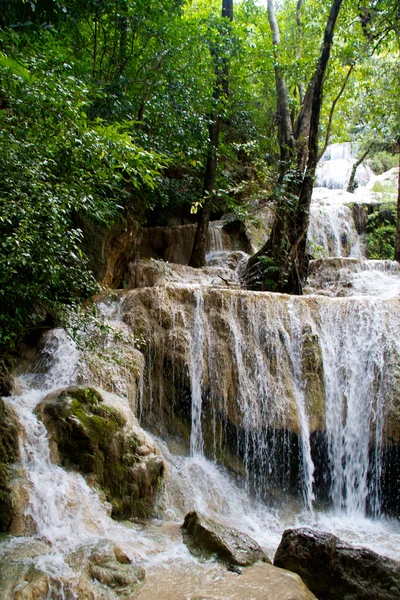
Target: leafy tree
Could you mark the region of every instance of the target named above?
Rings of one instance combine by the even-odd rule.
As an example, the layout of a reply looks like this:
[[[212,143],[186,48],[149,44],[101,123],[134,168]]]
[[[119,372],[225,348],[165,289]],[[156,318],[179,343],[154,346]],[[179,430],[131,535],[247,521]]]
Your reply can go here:
[[[74,226],[75,216],[82,213],[101,223],[110,224],[132,209],[132,191],[147,185],[152,187],[161,168],[160,157],[145,151],[134,143],[129,131],[130,124],[109,125],[100,121],[90,122],[86,112],[90,102],[90,90],[84,82],[71,75],[69,64],[49,64],[46,59],[38,55],[24,63],[3,53],[0,57],[1,95],[5,106],[0,113],[0,165],[2,176],[0,185],[0,348],[11,348],[32,328],[43,322],[48,314],[58,321],[65,320],[66,310],[91,295],[98,287],[88,268],[86,259],[81,250],[82,232]]]
[[[215,75],[216,79],[213,97],[215,105],[209,120],[209,139],[203,189],[203,206],[200,211],[197,229],[189,265],[193,267],[203,267],[205,263],[205,255],[206,239],[211,212],[212,199],[215,183],[218,161],[218,150],[221,124],[223,119],[222,114],[229,92],[228,62],[225,45],[229,38],[229,24],[233,19],[233,0],[222,0],[222,16],[223,22],[217,38],[217,43],[211,52],[215,63]]]
[[[327,20],[323,40],[315,71],[305,94],[301,108],[296,121],[292,119],[288,89],[280,61],[280,49],[281,39],[279,26],[276,16],[273,0],[268,0],[268,18],[272,34],[275,56],[275,73],[277,106],[278,138],[280,150],[280,185],[276,197],[277,209],[270,237],[258,253],[249,260],[246,276],[247,287],[264,289],[264,281],[271,282],[271,263],[273,264],[275,276],[272,280],[274,285],[268,284],[268,289],[301,293],[301,285],[306,273],[306,237],[308,226],[311,197],[318,156],[318,135],[324,82],[332,45],[334,31],[342,0],[333,0]],[[264,271],[267,263],[268,275]],[[266,256],[268,261],[259,259]]]

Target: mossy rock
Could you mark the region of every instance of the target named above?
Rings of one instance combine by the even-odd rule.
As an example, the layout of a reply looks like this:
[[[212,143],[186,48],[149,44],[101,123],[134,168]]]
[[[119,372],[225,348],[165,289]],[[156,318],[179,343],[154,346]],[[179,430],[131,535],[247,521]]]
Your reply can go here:
[[[11,466],[18,458],[18,431],[11,412],[2,399],[0,399],[0,532],[4,532],[8,531],[12,518],[12,505],[10,493],[10,488]]]
[[[73,387],[50,394],[37,408],[50,434],[52,441],[56,446],[55,456],[63,466],[76,470],[91,478],[105,492],[107,500],[111,503],[113,516],[121,518],[148,517],[152,515],[161,477],[163,473],[163,462],[161,456],[151,448],[143,447],[143,439],[137,429],[127,426],[127,419],[123,412],[106,403],[102,394],[98,390],[88,387]]]

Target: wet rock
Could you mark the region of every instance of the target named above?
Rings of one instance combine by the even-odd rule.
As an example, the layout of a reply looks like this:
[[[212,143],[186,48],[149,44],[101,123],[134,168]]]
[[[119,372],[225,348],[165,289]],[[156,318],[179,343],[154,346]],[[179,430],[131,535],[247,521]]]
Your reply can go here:
[[[39,540],[35,541],[25,540],[23,544],[19,544],[10,549],[2,559],[0,566],[0,597],[5,600],[45,600],[62,598],[64,600],[114,600],[115,598],[130,599],[145,578],[145,571],[130,560],[119,547],[106,539],[94,546],[85,546],[65,557],[65,564],[60,556],[56,557],[52,565],[52,550],[51,545]],[[44,555],[49,555],[45,560],[51,566],[46,572],[40,568]]]
[[[181,265],[188,265],[190,259],[196,231],[197,224],[187,224],[165,227],[143,228],[141,242],[137,258],[147,259],[151,258]],[[206,251],[233,250],[251,252],[251,246],[243,222],[236,219],[227,222],[217,221],[210,222]]]
[[[10,495],[12,510],[12,518],[9,527],[9,533],[15,536],[29,536],[36,533],[36,525],[32,517],[27,510],[29,503],[29,495],[31,483],[25,470],[18,462],[13,468],[12,472],[11,489]]]
[[[343,543],[335,536],[327,533],[321,533],[305,528],[285,531],[275,556],[274,565],[297,573],[319,600],[337,600],[341,598],[348,600],[394,600],[400,597],[400,564],[390,559],[383,557],[368,549],[350,546]]]
[[[158,448],[139,426],[126,400],[122,399],[115,395],[90,387],[74,387],[56,391],[49,395],[38,405],[37,409],[51,436],[53,458],[66,467],[77,470],[92,479],[105,492],[107,500],[112,504],[113,516],[122,518],[147,517],[153,514],[156,499],[164,469],[164,464]]]
[[[372,191],[383,195],[384,199],[388,200],[392,195],[392,199],[395,200],[397,192],[398,181],[399,175],[399,167],[395,167],[379,175],[373,176],[368,183],[367,189]]]
[[[136,341],[135,337],[126,325],[117,321],[112,323],[112,327],[105,328],[105,332],[98,332],[95,349],[86,349],[81,352],[79,371],[77,377],[77,384],[82,385],[91,385],[126,398],[133,412],[137,413],[140,388],[143,376],[144,366],[144,355],[135,347]]]
[[[309,416],[309,427],[312,432],[325,430],[325,397],[324,376],[322,352],[318,334],[314,333],[310,325],[304,325],[302,332],[303,337],[302,344],[302,374],[305,387],[305,393],[307,404],[307,413]]]
[[[18,430],[16,418],[10,407],[0,398],[0,501],[0,532],[8,531],[13,518],[13,505],[11,491],[12,465],[18,458]]]
[[[260,546],[251,538],[247,535],[232,528],[217,523],[211,519],[204,516],[197,512],[193,511],[186,515],[182,528],[183,539],[192,553],[196,554],[215,555],[221,560],[229,565],[247,566],[259,561],[270,562],[268,558]]]
[[[238,276],[233,270],[227,267],[217,267],[213,266],[200,269],[195,269],[191,267],[154,260],[139,260],[130,264],[126,282],[129,289],[143,288],[159,286],[165,286],[171,283],[186,285],[191,284],[216,287],[240,287]]]
[[[101,598],[110,598],[106,591],[111,590],[116,594],[111,597],[126,598],[131,598],[136,589],[145,579],[145,570],[141,567],[133,563],[129,557],[117,546],[105,539],[94,546],[85,546],[72,553],[67,559],[68,564],[76,571],[81,571],[81,575],[78,590],[90,589],[95,582],[95,589]]]
[[[84,236],[82,247],[89,260],[90,267],[96,278],[103,285],[114,289],[120,287],[129,263],[134,259],[137,253],[141,237],[141,227],[138,221],[129,217],[126,222],[116,223],[109,227],[94,222],[82,214],[77,216],[77,226],[82,229]]]

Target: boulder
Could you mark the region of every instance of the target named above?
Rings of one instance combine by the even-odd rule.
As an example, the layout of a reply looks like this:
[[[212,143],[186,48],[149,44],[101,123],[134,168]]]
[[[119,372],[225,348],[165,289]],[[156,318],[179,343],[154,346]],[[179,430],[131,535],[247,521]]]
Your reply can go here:
[[[152,515],[164,469],[164,465],[159,449],[139,426],[131,410],[127,401],[113,394],[88,387],[73,387],[51,393],[38,405],[37,409],[51,436],[53,458],[64,466],[78,471],[85,475],[105,492],[107,500],[111,503],[113,516],[123,518],[146,517]]]
[[[4,532],[9,530],[13,517],[13,508],[11,484],[12,474],[12,465],[18,458],[18,431],[16,419],[10,407],[0,398],[0,501],[0,532]]]
[[[400,598],[400,563],[379,555],[369,549],[347,545],[331,534],[318,532],[305,528],[285,531],[275,556],[274,565],[297,573],[319,600],[392,600]]]
[[[251,565],[258,561],[270,562],[268,558],[258,543],[247,535],[235,529],[222,525],[207,517],[197,512],[193,511],[188,513],[185,518],[182,528],[183,538],[189,549],[194,554],[216,555],[221,560],[231,566],[235,565],[242,566],[246,566]]]

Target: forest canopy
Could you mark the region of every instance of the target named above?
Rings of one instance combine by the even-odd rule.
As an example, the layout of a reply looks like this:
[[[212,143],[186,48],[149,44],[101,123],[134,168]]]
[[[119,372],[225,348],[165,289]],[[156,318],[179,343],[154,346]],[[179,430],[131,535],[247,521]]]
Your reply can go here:
[[[99,289],[82,247],[81,215],[107,228],[132,216],[147,225],[167,224],[171,215],[186,223],[197,219],[208,200],[211,216],[231,212],[243,219],[251,218],[255,200],[277,196],[286,208],[291,201],[287,175],[293,172],[293,156],[286,165],[281,134],[282,107],[276,77],[285,81],[288,119],[293,127],[298,119],[317,66],[332,2],[327,0],[282,0],[272,3],[280,33],[279,45],[274,37],[267,2],[248,0],[233,2],[231,16],[223,15],[221,0],[31,0],[0,0],[0,330],[0,349],[12,349],[30,331],[50,318],[62,323],[71,310]],[[389,160],[399,138],[399,4],[397,0],[343,1],[335,25],[334,38],[323,79],[324,88],[318,128],[320,153],[328,142],[357,141],[361,153],[367,151],[372,161]],[[219,137],[215,152],[215,177],[205,196],[204,176],[210,151],[210,123],[219,122]],[[277,267],[281,275],[275,285],[283,287],[290,269],[288,255]]]

